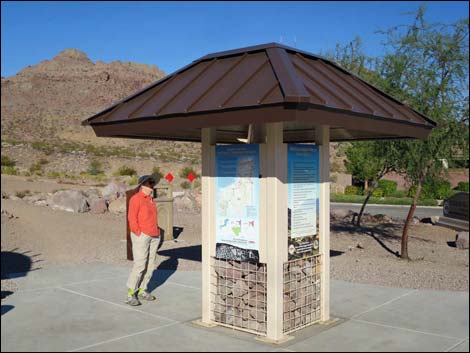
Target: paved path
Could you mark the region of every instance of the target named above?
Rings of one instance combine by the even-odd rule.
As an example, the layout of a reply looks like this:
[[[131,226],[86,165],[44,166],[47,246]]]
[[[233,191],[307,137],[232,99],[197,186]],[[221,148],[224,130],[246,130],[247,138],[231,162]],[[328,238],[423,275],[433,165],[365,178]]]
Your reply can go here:
[[[405,220],[409,212],[410,206],[396,205],[383,205],[367,204],[365,212],[373,214],[384,214],[401,220]],[[434,216],[443,216],[442,207],[436,207],[418,206],[415,212],[415,216],[421,218],[429,217]],[[331,203],[331,209],[335,209],[352,210],[359,213],[362,204],[343,203]]]
[[[125,291],[124,285],[129,271],[129,266],[84,265],[46,270],[33,271],[25,275],[19,274],[16,279],[20,290],[2,302],[1,331],[1,351],[248,351],[469,351],[469,292],[444,292],[390,288],[337,281],[332,282],[331,294],[332,298],[331,308],[333,316],[340,320],[330,326],[314,325],[295,334],[295,339],[281,346],[271,346],[255,340],[252,335],[221,327],[209,329],[196,326],[191,322],[200,317],[201,305],[200,272],[160,271],[155,275],[152,283],[159,300],[133,309],[123,303]]]

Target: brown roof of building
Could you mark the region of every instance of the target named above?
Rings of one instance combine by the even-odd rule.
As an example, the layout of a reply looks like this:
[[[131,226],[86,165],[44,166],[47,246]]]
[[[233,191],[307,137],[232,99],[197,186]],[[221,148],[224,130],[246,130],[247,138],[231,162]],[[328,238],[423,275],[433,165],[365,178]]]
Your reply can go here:
[[[237,138],[246,137],[249,124],[284,121],[286,142],[313,141],[315,125],[331,125],[331,141],[379,138],[398,138],[402,137],[425,138],[435,125],[433,121],[328,60],[313,54],[273,43],[207,55],[84,121],[83,125],[91,125],[98,136],[200,141],[200,129],[206,127],[217,127],[217,141],[224,142],[237,142]]]

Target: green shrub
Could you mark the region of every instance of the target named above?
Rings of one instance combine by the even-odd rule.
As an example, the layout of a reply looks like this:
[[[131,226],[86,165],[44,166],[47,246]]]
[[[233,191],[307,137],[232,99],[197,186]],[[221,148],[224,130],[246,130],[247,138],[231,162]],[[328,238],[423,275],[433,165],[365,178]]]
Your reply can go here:
[[[15,196],[16,196],[22,199],[23,198],[26,196],[30,196],[32,194],[30,190],[22,190],[24,191],[19,191],[15,192]]]
[[[186,189],[190,189],[191,188],[191,184],[187,181],[183,181],[180,185],[182,188],[186,190]]]
[[[397,198],[403,198],[407,197],[407,192],[404,190],[397,190],[395,191],[390,195],[389,196]]]
[[[17,175],[18,173],[17,169],[15,167],[5,166],[1,166],[1,172],[2,174],[13,175]]]
[[[157,184],[162,179],[163,175],[163,174],[158,166],[154,166],[152,170],[152,175],[156,182]]]
[[[426,181],[423,186],[423,199],[427,198],[438,199],[444,199],[450,197],[453,193],[450,182],[445,180],[436,178],[433,178]]]
[[[369,204],[379,204],[402,205],[411,205],[413,199],[409,197],[404,198],[386,197],[374,197],[372,196],[369,200]],[[340,202],[355,203],[362,204],[366,196],[357,195],[353,195],[337,194],[331,193],[330,198],[331,202]],[[423,206],[437,206],[436,200],[430,199],[418,199],[418,205]]]
[[[16,164],[16,162],[7,156],[1,155],[1,166],[10,167],[14,167]]]
[[[132,176],[137,175],[137,173],[135,169],[126,166],[122,166],[118,169],[117,174],[117,175],[122,176]]]
[[[194,183],[193,187],[195,188],[193,189],[199,189],[201,188],[201,184],[200,180],[195,180]]]
[[[350,186],[346,186],[344,194],[347,195],[358,195],[359,190],[360,190],[357,186],[349,185]]]
[[[459,182],[457,187],[456,190],[464,192],[469,192],[469,182]]]
[[[439,178],[430,178],[426,180],[422,187],[422,191],[420,195],[420,199],[445,199],[453,195],[454,191],[452,190],[450,182]],[[413,198],[416,193],[416,186],[412,186],[409,190],[408,195]]]
[[[373,197],[383,197],[384,195],[384,190],[379,187],[375,189],[372,194]]]
[[[383,191],[383,196],[391,196],[397,189],[397,184],[395,181],[383,179],[381,180],[379,180],[378,184],[379,188]]]
[[[98,160],[92,160],[87,171],[88,174],[92,175],[96,175],[103,174],[102,165]]]

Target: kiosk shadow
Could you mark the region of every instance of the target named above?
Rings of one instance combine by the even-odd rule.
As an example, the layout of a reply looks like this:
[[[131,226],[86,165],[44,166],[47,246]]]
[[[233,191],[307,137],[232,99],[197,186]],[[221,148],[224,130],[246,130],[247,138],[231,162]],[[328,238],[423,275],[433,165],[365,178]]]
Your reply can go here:
[[[35,260],[34,258],[41,255],[39,254],[29,256],[25,255],[32,251],[28,251],[21,253],[15,251],[19,250],[16,248],[11,251],[1,251],[1,280],[23,277],[27,275],[28,272],[37,270],[41,268],[36,268],[32,270],[33,263],[41,262],[41,260]],[[14,308],[14,306],[10,305],[1,305],[1,314],[2,316]],[[1,290],[1,301],[14,293],[11,291],[7,291]]]
[[[174,273],[178,268],[179,263],[179,259],[182,259],[194,261],[201,262],[202,258],[201,252],[202,248],[201,245],[195,245],[186,247],[171,249],[161,251],[160,250],[158,254],[162,256],[168,256],[169,258],[162,262],[154,272],[151,280],[147,289],[151,292],[165,283]]]

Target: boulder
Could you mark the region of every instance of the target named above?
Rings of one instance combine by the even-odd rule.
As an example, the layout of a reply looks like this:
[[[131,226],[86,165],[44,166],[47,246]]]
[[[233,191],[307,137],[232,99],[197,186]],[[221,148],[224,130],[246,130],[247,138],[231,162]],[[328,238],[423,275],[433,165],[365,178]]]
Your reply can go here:
[[[104,213],[108,210],[108,206],[106,200],[103,198],[98,198],[93,200],[92,200],[90,204],[90,213],[95,214],[100,214]]]
[[[110,202],[108,208],[109,212],[116,213],[125,213],[126,211],[126,199],[125,197],[121,197]]]
[[[383,214],[377,214],[373,216],[375,221],[375,222],[380,223],[391,223],[393,222],[391,217],[388,216]]]
[[[59,191],[53,194],[48,203],[52,208],[52,209],[56,209],[71,212],[81,212],[79,213],[87,212],[89,208],[85,195],[81,191],[73,190],[65,190],[63,191]]]
[[[341,220],[348,216],[350,211],[349,211],[342,209],[331,209],[330,212],[330,219],[333,220]]]
[[[47,194],[44,194],[38,193],[29,196],[25,196],[23,199],[23,201],[25,201],[29,203],[36,204],[36,202],[41,201],[45,201],[47,198]],[[47,202],[46,203],[47,205]]]
[[[93,202],[94,201],[101,198],[101,191],[97,188],[95,186],[84,191],[84,193],[87,198],[88,203],[91,205]]]
[[[130,188],[127,184],[120,182],[112,182],[102,189],[101,193],[103,197],[104,198],[109,201],[110,200],[114,200],[122,196],[125,196],[126,191]]]
[[[457,248],[460,249],[469,249],[469,232],[467,231],[462,231],[458,233],[457,232],[455,243]]]

